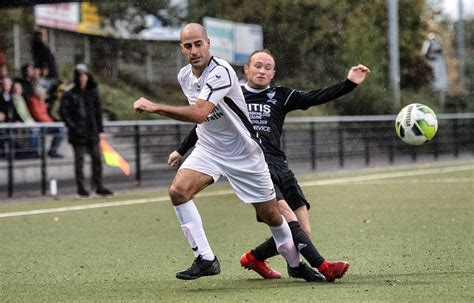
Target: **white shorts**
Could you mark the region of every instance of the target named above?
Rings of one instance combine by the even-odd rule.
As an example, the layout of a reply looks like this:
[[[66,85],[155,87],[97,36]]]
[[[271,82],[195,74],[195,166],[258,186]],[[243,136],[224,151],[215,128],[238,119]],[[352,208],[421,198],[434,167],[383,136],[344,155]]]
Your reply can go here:
[[[201,148],[196,147],[183,163],[180,167],[180,170],[184,168],[194,170],[210,176],[217,182],[221,176],[225,176],[228,180],[239,199],[246,203],[256,203],[269,201],[275,198],[275,192],[268,168],[263,153],[259,148],[242,158],[236,159],[222,159],[210,154]]]

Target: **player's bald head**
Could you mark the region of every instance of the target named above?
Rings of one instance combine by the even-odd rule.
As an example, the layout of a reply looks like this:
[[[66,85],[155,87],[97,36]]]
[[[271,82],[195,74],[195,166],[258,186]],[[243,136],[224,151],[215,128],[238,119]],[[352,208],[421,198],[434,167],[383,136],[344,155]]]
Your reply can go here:
[[[182,43],[189,35],[194,35],[199,34],[202,38],[207,39],[208,39],[206,30],[201,24],[195,23],[190,23],[185,25],[182,29],[180,35],[180,39]]]
[[[210,50],[210,41],[208,37],[205,29],[202,25],[195,23],[189,23],[182,28],[180,36],[180,45],[181,51],[187,58],[192,67],[193,72],[196,76],[200,76],[203,71],[209,63],[211,57]]]
[[[263,54],[263,56],[265,56],[271,59],[272,62],[273,60],[273,65],[275,65],[275,60],[273,54],[269,51],[271,50],[265,49],[258,49],[260,50],[256,50],[249,55],[247,65],[251,64],[252,58],[253,60],[255,56],[256,57],[261,54]]]

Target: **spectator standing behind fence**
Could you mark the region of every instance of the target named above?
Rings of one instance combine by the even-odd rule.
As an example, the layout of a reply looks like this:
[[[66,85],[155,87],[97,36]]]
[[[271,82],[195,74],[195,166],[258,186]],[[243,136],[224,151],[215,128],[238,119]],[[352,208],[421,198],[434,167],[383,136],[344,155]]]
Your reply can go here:
[[[55,80],[58,76],[55,58],[49,46],[47,45],[48,41],[48,33],[46,29],[41,28],[34,31],[31,48],[32,52],[33,62],[34,60],[34,66],[40,68],[47,67],[49,71],[49,77]]]
[[[103,134],[102,114],[97,84],[89,72],[86,64],[78,64],[74,71],[74,86],[63,94],[61,98],[60,115],[68,130],[69,141],[73,148],[75,160],[75,176],[77,188],[77,193],[80,198],[87,198],[90,196],[89,192],[85,189],[83,168],[84,156],[86,152],[90,155],[92,164],[92,177],[95,185],[96,193],[101,196],[112,196],[113,192],[103,186],[102,167],[102,162],[99,144],[100,138]]]
[[[47,106],[45,101],[47,96],[45,90],[39,86],[35,86],[33,90],[33,94],[28,101],[28,107],[31,115],[36,122],[43,123],[52,123],[55,121],[49,115],[47,110]],[[54,135],[52,140],[48,154],[49,157],[54,158],[64,158],[58,151],[61,143],[64,138],[65,134],[64,128],[60,127],[49,128],[44,128],[45,133]]]

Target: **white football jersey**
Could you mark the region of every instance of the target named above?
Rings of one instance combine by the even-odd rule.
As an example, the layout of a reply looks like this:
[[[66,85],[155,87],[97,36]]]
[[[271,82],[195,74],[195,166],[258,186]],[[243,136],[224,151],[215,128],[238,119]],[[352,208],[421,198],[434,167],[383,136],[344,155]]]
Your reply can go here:
[[[223,157],[229,160],[249,153],[260,147],[259,144],[260,140],[250,121],[248,112],[244,97],[238,81],[238,77],[232,67],[224,60],[216,57],[212,57],[208,65],[199,78],[195,77],[189,64],[181,69],[178,75],[178,80],[185,95],[192,106],[197,99],[207,100],[216,106],[203,123],[197,125],[196,131],[198,138],[196,145],[201,147],[211,154],[219,157]]]

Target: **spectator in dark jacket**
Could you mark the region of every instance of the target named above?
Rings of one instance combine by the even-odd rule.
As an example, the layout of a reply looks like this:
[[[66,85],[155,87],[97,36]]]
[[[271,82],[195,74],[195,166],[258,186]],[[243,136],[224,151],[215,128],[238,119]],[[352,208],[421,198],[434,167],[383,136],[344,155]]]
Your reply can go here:
[[[27,102],[33,94],[34,84],[34,70],[33,65],[27,63],[21,66],[21,78],[14,79],[16,83],[17,82],[21,83],[23,90],[22,96]]]
[[[2,81],[0,88],[0,112],[2,112],[4,117],[0,122],[9,122],[9,123],[21,121],[21,119],[18,114],[14,105],[11,93],[12,85],[12,80],[6,76]]]
[[[22,122],[16,110],[13,100],[11,92],[12,86],[12,81],[9,77],[5,77],[0,84],[0,123],[7,123]],[[5,157],[5,144],[7,141],[8,131],[0,128],[0,157]],[[13,139],[14,149],[19,150],[23,149],[19,142],[15,138],[15,134],[13,134]]]
[[[114,194],[103,186],[102,173],[102,162],[99,144],[100,138],[103,134],[102,116],[97,84],[89,73],[86,64],[78,64],[74,71],[74,85],[71,89],[64,93],[61,99],[60,116],[68,128],[69,140],[73,148],[75,159],[75,175],[78,195],[81,199],[89,197],[89,192],[85,189],[83,167],[84,153],[86,152],[90,155],[92,162],[92,177],[95,184],[96,194],[103,196],[110,196]]]

